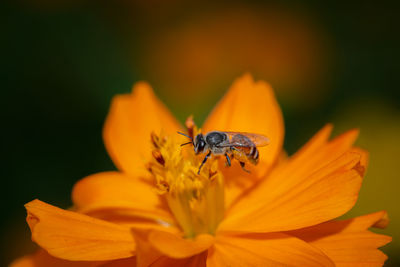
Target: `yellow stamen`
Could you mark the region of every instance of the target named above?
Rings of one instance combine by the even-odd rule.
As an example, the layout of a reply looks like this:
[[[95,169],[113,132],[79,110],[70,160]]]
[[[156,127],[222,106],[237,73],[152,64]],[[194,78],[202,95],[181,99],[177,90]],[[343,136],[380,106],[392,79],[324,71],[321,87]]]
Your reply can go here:
[[[214,234],[219,224],[223,217],[224,209],[224,197],[223,176],[218,170],[218,162],[212,159],[202,168],[201,173],[197,175],[198,169],[204,156],[196,156],[191,146],[181,147],[179,142],[172,136],[158,136],[152,133],[153,153],[152,151],[153,158],[148,167],[154,177],[158,193],[164,195],[171,211],[182,230],[186,238],[192,238],[199,234],[205,233]]]

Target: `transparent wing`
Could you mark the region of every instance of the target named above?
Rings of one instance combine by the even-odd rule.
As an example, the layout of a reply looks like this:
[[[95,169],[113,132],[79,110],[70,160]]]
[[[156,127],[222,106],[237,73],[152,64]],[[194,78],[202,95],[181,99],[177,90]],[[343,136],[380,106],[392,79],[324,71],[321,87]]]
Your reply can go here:
[[[254,147],[252,146],[260,147],[268,145],[270,141],[269,138],[261,134],[250,133],[244,132],[223,132],[228,135],[229,144],[225,144],[221,146],[224,147],[230,146],[243,147]]]

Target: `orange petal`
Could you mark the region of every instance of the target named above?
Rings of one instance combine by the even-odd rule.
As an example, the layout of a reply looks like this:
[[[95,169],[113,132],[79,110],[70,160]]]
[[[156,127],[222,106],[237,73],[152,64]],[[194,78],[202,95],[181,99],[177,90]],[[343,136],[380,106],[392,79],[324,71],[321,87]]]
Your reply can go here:
[[[309,245],[305,242],[301,240],[285,234],[279,233],[272,233],[268,234],[258,234],[238,236],[218,236],[215,245],[208,251],[207,266],[295,266],[334,266],[333,262],[319,250]]]
[[[83,213],[92,214],[97,211],[106,210],[111,210],[115,213],[119,210],[123,210],[127,213],[139,217],[149,218],[171,222],[173,221],[168,210],[166,204],[162,202],[159,196],[155,191],[153,186],[139,177],[132,177],[122,173],[116,172],[104,172],[89,176],[76,183],[73,189],[72,196],[73,201],[78,212]]]
[[[137,267],[145,267],[149,266],[162,256],[162,253],[155,249],[148,240],[150,231],[134,229],[133,228],[132,232],[135,238],[135,239],[137,246]]]
[[[242,198],[230,211],[220,226],[220,231],[235,231],[264,232],[283,231],[301,228],[317,224],[337,217],[348,211],[356,202],[362,179],[358,171],[353,168],[360,166],[360,154],[353,152],[348,152],[326,165],[325,161],[315,165],[315,171],[303,174],[299,176],[294,172],[290,173],[283,169],[273,173],[246,198]]]
[[[386,211],[381,211],[346,220],[341,220],[331,221],[323,223],[317,225],[296,230],[287,232],[291,234],[298,236],[307,241],[311,241],[319,238],[322,236],[332,235],[344,232],[357,232],[366,230],[387,217]]]
[[[297,160],[298,161],[302,161],[307,158],[315,156],[316,153],[328,143],[328,140],[330,136],[333,129],[333,125],[331,124],[327,124],[312,137],[298,152],[291,157],[292,162],[293,161]]]
[[[125,95],[121,95],[114,97],[112,104],[104,126],[103,135],[106,148],[114,163],[119,169],[129,173],[136,174],[138,169],[145,170],[145,165],[149,160],[151,156],[151,144],[150,135],[153,131],[158,134],[162,132],[166,134],[174,134],[182,128],[173,116],[158,98],[157,98],[148,83],[140,82],[135,85],[131,94]]]
[[[165,256],[163,256],[156,260],[151,266],[152,267],[164,267],[168,266],[179,267],[206,267],[206,262],[207,254],[208,253],[204,252],[202,253],[188,258],[180,259],[169,258]]]
[[[11,263],[9,267],[62,267],[108,267],[136,267],[136,259],[135,257],[124,259],[108,261],[73,261],[65,260],[53,257],[43,250],[39,250],[38,252],[32,255],[26,256],[19,259]]]
[[[44,250],[40,250],[32,255],[25,256],[11,263],[9,267],[50,267],[54,266],[61,267],[93,267],[98,266],[103,264],[105,262],[87,261],[72,261],[56,258],[50,255]]]
[[[172,258],[165,256],[160,252],[154,248],[150,242],[148,241],[149,237],[150,231],[141,231],[136,229],[133,231],[137,245],[137,267],[141,267],[152,266],[152,267],[159,266],[191,266],[196,267],[201,266],[205,266],[206,258],[206,252],[201,253],[191,257],[180,259]]]
[[[339,221],[332,221],[306,228],[288,232],[288,233],[305,241],[320,249],[336,263],[336,266],[382,266],[387,256],[377,249],[391,241],[391,237],[370,232],[367,229],[383,219],[385,220],[386,212],[383,211],[347,220]]]
[[[302,155],[300,159],[305,159],[309,158],[324,145],[326,144],[332,130],[332,124],[327,124],[324,128],[319,131],[300,151],[289,159],[284,151],[282,150],[278,158],[277,165],[280,166],[287,166],[289,161],[293,161],[296,157],[299,158],[298,154]],[[225,189],[228,200],[227,201],[231,200],[236,196],[235,192],[230,192],[234,190],[238,191],[242,191],[240,197],[237,197],[233,203],[239,201],[241,197],[247,197],[250,191],[253,195],[255,191],[252,187],[247,190],[243,190],[241,186],[237,187],[233,187],[228,184]],[[241,177],[241,179],[234,179],[238,181],[238,183],[241,181],[246,181],[247,177]],[[238,170],[237,174],[241,174],[243,172]],[[254,186],[256,187],[259,185],[257,184]],[[227,206],[229,208],[229,202]]]
[[[132,257],[130,258],[122,259],[110,261],[100,266],[103,267],[136,267],[137,265],[136,261],[137,263],[136,257]]]
[[[150,232],[148,239],[152,246],[160,252],[165,255],[172,258],[186,258],[198,254],[207,249],[214,243],[214,237],[210,235],[206,234],[202,234],[198,235],[193,239],[185,239],[180,236],[176,234],[171,233],[162,231],[155,231]]]
[[[331,131],[331,125],[327,125],[301,149],[296,154],[292,156],[287,164],[281,167],[282,171],[282,175],[293,173],[293,176],[300,177],[304,177],[314,172],[318,169],[324,167],[348,151],[352,149],[352,146],[358,135],[358,130],[352,130],[345,133],[329,142],[326,141]],[[363,153],[366,151],[360,151],[360,155],[364,157]],[[365,163],[363,160],[361,163]]]
[[[358,166],[354,169],[357,170],[361,176],[364,176],[366,172],[366,169],[368,165],[369,161],[369,152],[363,149],[357,147],[353,147],[349,150],[355,153],[357,153],[361,155],[360,162],[359,166]]]
[[[27,220],[32,233],[32,239],[53,256],[64,259],[78,261],[99,261],[126,258],[135,255],[135,243],[129,228],[118,225],[73,212],[64,210],[58,208],[38,200],[34,200],[25,205],[28,213]]]
[[[226,202],[229,204],[232,200],[266,173],[269,167],[271,167],[281,153],[284,134],[284,127],[282,115],[280,108],[275,98],[272,88],[266,83],[262,81],[253,82],[252,76],[248,74],[241,77],[235,81],[227,93],[218,104],[209,116],[203,126],[203,131],[206,132],[214,130],[226,131],[247,132],[266,135],[270,140],[269,146],[259,148],[260,156],[260,161],[257,166],[253,166],[249,163],[247,167],[251,172],[251,176],[241,170],[237,162],[233,162],[232,168],[225,168],[225,177],[228,177],[226,185],[229,191],[226,192]]]

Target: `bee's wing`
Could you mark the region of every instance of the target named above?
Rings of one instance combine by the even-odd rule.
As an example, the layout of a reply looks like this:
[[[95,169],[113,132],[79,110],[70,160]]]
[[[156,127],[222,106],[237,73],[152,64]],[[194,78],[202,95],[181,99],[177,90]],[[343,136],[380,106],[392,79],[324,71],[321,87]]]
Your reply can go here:
[[[223,132],[227,134],[229,141],[229,145],[223,145],[226,146],[249,147],[255,146],[260,147],[268,145],[270,141],[269,138],[261,134],[250,133],[244,132]],[[251,142],[248,141],[250,140]]]

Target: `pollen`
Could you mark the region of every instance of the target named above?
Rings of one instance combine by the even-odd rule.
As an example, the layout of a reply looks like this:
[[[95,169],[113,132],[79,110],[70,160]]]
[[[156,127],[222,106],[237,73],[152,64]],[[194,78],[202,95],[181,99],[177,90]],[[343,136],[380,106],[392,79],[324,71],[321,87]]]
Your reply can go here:
[[[192,238],[199,234],[205,233],[214,234],[223,216],[224,210],[224,177],[218,169],[218,161],[214,159],[204,166],[199,174],[197,174],[199,167],[204,156],[195,156],[192,146],[182,147],[177,136],[157,135],[153,133],[151,136],[151,141],[153,148],[152,153],[153,157],[151,161],[148,165],[148,169],[153,176],[157,193],[164,197],[177,223],[182,230],[186,238]]]

